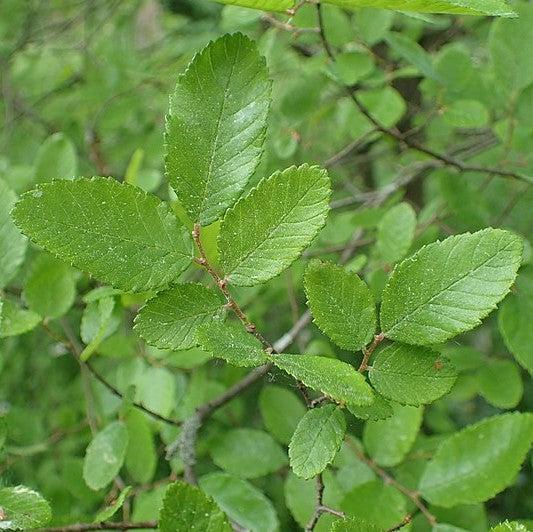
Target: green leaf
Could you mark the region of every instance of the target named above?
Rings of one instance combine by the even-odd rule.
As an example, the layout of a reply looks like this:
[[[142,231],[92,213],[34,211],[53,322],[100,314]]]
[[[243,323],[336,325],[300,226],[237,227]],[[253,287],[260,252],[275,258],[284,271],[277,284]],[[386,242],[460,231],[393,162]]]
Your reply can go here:
[[[392,264],[403,258],[409,250],[412,244],[415,235],[416,223],[416,214],[413,208],[407,203],[400,203],[388,211],[381,220],[378,226],[378,230],[376,246],[377,250],[384,261],[388,263]]]
[[[86,483],[91,489],[96,490],[102,489],[112,482],[114,478],[118,475],[124,461],[128,444],[128,432],[124,422],[116,421],[108,425],[94,437],[87,448],[84,462],[83,473],[83,477]]]
[[[363,519],[370,524],[380,528],[382,530],[387,530],[399,524],[404,518],[407,512],[405,499],[400,492],[392,486],[376,480],[359,485],[347,493],[341,504],[341,509],[345,512],[347,516],[359,519]]]
[[[390,32],[384,37],[387,43],[398,55],[410,63],[417,67],[421,74],[437,81],[442,81],[441,77],[435,69],[432,58],[420,44],[408,36],[398,32]]]
[[[23,195],[16,205],[13,214],[16,223],[34,242],[61,259],[118,288],[128,291],[139,291],[160,288],[174,280],[192,261],[192,243],[189,235],[172,213],[169,207],[154,196],[147,194],[135,187],[105,178],[93,178],[70,181],[61,180],[46,183]]]
[[[131,486],[127,486],[127,487],[123,489],[113,502],[107,507],[101,510],[96,516],[94,522],[96,523],[100,523],[108,520],[115,515],[116,512],[123,506],[126,499],[132,490]]]
[[[246,481],[237,478],[225,473],[213,473],[203,476],[199,481],[200,487],[211,497],[229,517],[243,527],[248,528],[253,532],[274,532],[278,530],[279,524],[275,510],[272,504],[261,491]]]
[[[230,532],[232,529],[225,515],[212,499],[202,492],[198,487],[181,482],[177,482],[170,485],[167,489],[159,515],[159,530],[163,532],[174,532],[182,530],[195,530],[209,532]]]
[[[531,326],[531,317],[533,314],[533,267],[528,265],[520,274],[517,278],[515,288],[512,293],[504,302],[499,313],[499,328],[507,347],[519,363],[533,375],[533,350],[531,347],[533,344],[533,329]]]
[[[242,428],[230,430],[222,434],[214,440],[210,448],[210,453],[214,463],[224,470],[241,478],[257,478],[277,471],[287,464],[287,457],[277,442],[266,432],[254,429]]]
[[[444,111],[443,118],[449,125],[460,128],[480,128],[486,126],[489,120],[489,113],[486,107],[480,102],[476,100],[458,100],[446,107]]]
[[[275,365],[306,385],[321,392],[338,401],[343,401],[349,404],[360,405],[370,405],[373,400],[372,390],[363,377],[353,366],[336,359],[310,355],[287,354],[271,355],[271,360]]]
[[[510,521],[505,521],[490,529],[490,532],[529,532],[530,529],[524,525],[516,521],[508,522]]]
[[[11,219],[10,213],[16,200],[16,195],[7,185],[4,180],[0,179],[0,289],[6,286],[13,278],[16,274],[23,261],[26,250],[27,244],[26,238],[22,235]]]
[[[215,0],[224,4],[236,5],[251,8],[259,9],[267,11],[285,11],[290,8],[294,7],[294,0]]]
[[[489,47],[498,84],[506,86],[517,93],[533,82],[533,67],[529,51],[533,45],[533,36],[531,32],[533,21],[533,6],[526,3],[518,3],[515,8],[519,15],[517,19],[496,21],[492,26],[489,41]]]
[[[512,483],[533,442],[533,414],[512,413],[492,417],[470,426],[450,436],[439,448],[427,466],[419,484],[419,490],[424,498],[434,504],[445,507],[487,501]]]
[[[290,465],[296,475],[306,479],[312,478],[322,472],[333,460],[343,441],[346,430],[346,422],[342,410],[335,405],[327,405],[322,407],[309,410],[301,420],[296,429],[289,446]]]
[[[73,179],[77,176],[78,164],[76,150],[71,140],[60,132],[53,134],[45,140],[38,150],[34,166],[34,174],[37,182],[51,181],[53,179]]]
[[[393,344],[379,351],[372,363],[369,373],[370,381],[379,393],[392,400],[405,404],[416,406],[432,402],[449,392],[457,377],[456,369],[448,360],[437,353],[427,348],[400,344]]]
[[[516,364],[509,360],[491,360],[478,371],[479,391],[480,395],[488,402],[497,408],[508,409],[516,407],[522,398],[523,390],[523,385],[520,372]]]
[[[52,513],[49,503],[38,493],[24,486],[19,486],[13,487],[0,488],[0,507],[2,515],[0,519],[0,529],[15,530],[26,530],[44,526],[52,519]]]
[[[268,361],[267,357],[263,350],[260,342],[254,337],[246,331],[241,323],[231,322],[220,323],[215,321],[211,321],[198,328],[197,335],[197,340],[204,350],[211,353],[213,357],[223,359],[232,365],[244,367],[252,367],[262,365]]]
[[[128,446],[125,458],[125,466],[128,473],[134,481],[140,484],[147,484],[152,481],[156,470],[157,462],[157,452],[151,428],[149,423],[145,415],[137,409],[131,408],[125,419],[126,426],[128,434],[128,440],[133,443]]]
[[[309,306],[314,317],[314,321],[322,331],[343,349],[354,351],[359,350],[371,341],[376,329],[376,316],[375,305],[371,292],[365,283],[354,273],[349,273],[344,268],[325,262],[314,260],[309,265],[306,271],[304,284]]]
[[[365,424],[363,435],[364,446],[375,462],[384,467],[392,467],[402,462],[414,443],[422,422],[423,411],[422,407],[404,406],[392,402],[393,415],[389,418],[383,420],[369,421]]]
[[[504,0],[325,0],[325,3],[337,5],[341,7],[358,9],[364,7],[382,8],[403,11],[411,11],[427,13],[442,13],[459,14],[504,16],[513,17],[515,13]],[[222,3],[236,5],[269,11],[285,11],[295,5],[295,0],[216,0]]]
[[[426,13],[445,13],[456,14],[479,15],[507,16],[510,17],[515,16],[515,12],[508,6],[505,0],[325,0],[329,3],[338,5],[344,8],[355,8],[366,7],[383,8],[402,11],[412,11]]]
[[[393,415],[393,411],[389,402],[379,394],[373,393],[374,400],[372,404],[362,406],[351,404],[347,405],[348,410],[356,417],[365,420],[374,420],[387,419]]]
[[[222,224],[219,237],[220,263],[228,281],[235,285],[250,286],[264,282],[276,276],[289,266],[311,242],[325,222],[329,208],[330,182],[326,171],[314,166],[303,165],[275,173],[267,179],[263,179],[248,195],[238,201],[236,205],[227,212]]]
[[[23,291],[23,296],[29,308],[41,316],[53,319],[64,315],[70,308],[74,302],[76,294],[76,277],[71,267],[53,257],[42,254],[33,263]]]
[[[192,220],[206,226],[222,215],[237,199],[258,165],[262,150],[265,134],[271,87],[264,59],[260,57],[254,43],[241,33],[226,35],[209,45],[193,59],[186,72],[179,78],[174,92],[171,98],[166,130],[166,172],[171,184]]]
[[[281,443],[288,445],[300,420],[306,412],[306,408],[295,394],[287,389],[276,385],[267,385],[261,391],[259,397],[259,407],[264,424],[269,433]]]
[[[138,398],[148,408],[164,416],[169,416],[176,403],[176,394],[179,383],[182,376],[179,372],[172,372],[163,367],[151,367],[142,372],[137,382],[138,388]]]
[[[343,519],[339,519],[335,520],[331,529],[331,532],[381,532],[382,529],[368,522],[358,518],[347,517]]]
[[[83,313],[80,330],[82,340],[87,344],[80,355],[81,361],[86,361],[97,349],[103,340],[114,332],[119,324],[119,320],[113,314],[115,307],[115,301],[113,297],[105,297],[88,304]]]
[[[41,322],[41,317],[32,311],[21,308],[18,304],[8,299],[2,300],[0,327],[0,338],[20,335],[32,330]]]
[[[384,291],[381,312],[381,325],[386,337],[405,343],[423,345],[443,342],[478,325],[495,308],[497,303],[507,294],[514,280],[521,261],[522,241],[513,234],[499,229],[486,229],[473,234],[466,233],[424,246],[416,254],[400,263],[395,269]]]
[[[189,283],[174,286],[151,299],[142,307],[135,319],[134,329],[147,343],[162,349],[186,349],[197,345],[197,331],[199,326],[210,321],[220,314],[224,303],[219,293],[200,284]]]

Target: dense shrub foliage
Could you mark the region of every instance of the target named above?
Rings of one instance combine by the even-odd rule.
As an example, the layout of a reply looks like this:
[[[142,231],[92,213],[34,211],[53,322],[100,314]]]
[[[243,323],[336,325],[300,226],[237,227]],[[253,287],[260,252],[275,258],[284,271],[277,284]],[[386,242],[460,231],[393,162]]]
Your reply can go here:
[[[177,0],[4,2],[0,6],[0,56],[2,68],[0,183],[0,530],[82,531],[93,530],[232,531],[533,531],[533,386],[533,271],[530,240],[533,234],[533,3],[501,0],[241,0]]]

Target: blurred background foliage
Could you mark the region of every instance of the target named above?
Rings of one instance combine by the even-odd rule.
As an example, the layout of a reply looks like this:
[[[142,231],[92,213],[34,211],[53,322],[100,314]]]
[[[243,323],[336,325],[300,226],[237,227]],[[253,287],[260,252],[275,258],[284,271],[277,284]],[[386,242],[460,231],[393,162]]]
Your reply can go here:
[[[203,45],[225,32],[241,31],[256,39],[268,62],[274,89],[266,152],[250,186],[274,170],[308,161],[327,166],[335,184],[334,212],[310,251],[285,274],[260,287],[238,291],[237,297],[260,328],[272,339],[280,337],[306,309],[300,277],[307,257],[320,255],[337,261],[351,243],[356,252],[348,267],[364,276],[378,299],[396,256],[383,242],[396,239],[394,218],[382,223],[384,214],[401,200],[410,203],[417,213],[416,236],[410,250],[449,234],[496,226],[513,230],[525,238],[527,263],[533,227],[533,189],[524,181],[475,172],[457,172],[376,131],[350,101],[338,81],[357,88],[362,102],[381,122],[434,148],[472,163],[533,175],[533,4],[518,1],[519,19],[411,15],[372,8],[349,12],[330,5],[324,6],[326,34],[340,57],[335,65],[328,63],[317,33],[316,10],[306,5],[292,19],[205,0],[2,0],[0,7],[0,176],[3,195],[22,193],[39,182],[58,177],[110,175],[171,199],[172,195],[162,173],[164,116],[177,75]],[[165,462],[163,447],[176,438],[176,429],[131,410],[127,420],[130,437],[141,444],[130,446],[124,471],[111,490],[91,491],[82,478],[83,455],[93,431],[115,417],[122,403],[70,356],[56,336],[77,338],[81,320],[81,338],[86,344],[97,334],[104,312],[95,296],[87,298],[95,283],[29,245],[24,260],[3,292],[28,312],[0,343],[0,401],[3,448],[0,464],[0,481],[6,485],[24,484],[40,491],[52,503],[55,524],[87,521],[126,484],[134,487],[122,511],[125,519],[154,519],[167,481],[181,474],[180,459]],[[200,403],[224,390],[244,374],[244,370],[223,365],[197,349],[173,354],[147,347],[131,332],[132,317],[147,295],[118,295],[93,364],[123,394],[134,384],[137,401],[163,415],[183,420]],[[529,376],[512,358],[498,331],[498,315],[492,315],[483,326],[443,348],[462,373],[451,394],[426,408],[422,431],[407,459],[393,471],[406,485],[415,487],[425,460],[442,438],[461,427],[504,409],[533,410],[533,389]],[[258,385],[217,412],[200,438],[201,473],[216,469],[209,457],[212,442],[229,427],[267,428],[282,445],[303,411],[287,380],[276,373],[275,382]],[[470,530],[486,531],[489,522],[533,516],[533,481],[530,462],[514,486],[486,504],[431,510],[448,523]],[[282,530],[296,530],[307,521],[314,505],[314,485],[282,470],[251,482],[268,496]],[[346,446],[326,478],[326,502],[337,507],[348,493],[371,506],[375,491],[357,489],[377,477]],[[293,349],[345,358],[312,325],[299,337]],[[411,503],[394,491],[393,499],[406,511]],[[428,531],[426,521],[416,518],[411,530]],[[354,418],[349,422],[352,433],[360,436],[362,424]],[[215,224],[205,245],[214,249]],[[200,273],[192,267],[185,278],[197,279]],[[259,523],[266,518],[260,513],[250,516]]]

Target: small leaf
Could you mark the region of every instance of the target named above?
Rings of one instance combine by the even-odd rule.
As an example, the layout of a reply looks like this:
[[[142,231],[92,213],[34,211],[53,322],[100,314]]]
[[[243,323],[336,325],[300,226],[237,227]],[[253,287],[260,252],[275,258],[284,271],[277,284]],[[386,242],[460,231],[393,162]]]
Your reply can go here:
[[[224,473],[213,473],[203,476],[199,481],[200,487],[211,497],[229,517],[243,527],[254,532],[274,532],[278,530],[279,524],[275,509],[269,499],[258,489],[248,482]]]
[[[393,415],[393,411],[391,406],[387,399],[376,393],[373,393],[374,400],[372,404],[362,406],[351,404],[347,404],[347,409],[356,417],[365,420],[374,420],[387,419]]]
[[[382,529],[368,522],[358,518],[346,517],[347,518],[339,519],[335,520],[331,529],[331,532],[381,532]]]
[[[270,356],[271,360],[275,365],[306,385],[327,395],[335,400],[357,405],[370,405],[373,400],[372,390],[363,377],[353,366],[336,359],[310,355],[286,354]]]
[[[215,0],[224,4],[237,5],[249,8],[253,8],[268,11],[281,11],[283,12],[290,8],[294,7],[294,0]]]
[[[489,403],[498,408],[506,409],[515,408],[521,400],[523,392],[523,385],[520,372],[516,364],[509,360],[492,360],[485,364],[478,372],[479,390],[480,395]]]
[[[220,294],[212,289],[207,288],[199,284],[188,283],[175,286],[158,294],[147,302],[141,309],[135,319],[134,330],[149,344],[162,349],[171,349],[180,350],[189,348],[197,345],[197,331],[199,326],[210,321],[221,312],[224,303]]]
[[[423,404],[430,403],[449,392],[457,377],[454,366],[445,358],[439,354],[427,348],[398,344],[393,344],[379,351],[375,358],[369,371],[369,377],[372,384],[379,393],[392,400],[405,404],[417,406]]]
[[[324,224],[329,209],[330,181],[326,171],[314,166],[303,165],[275,173],[267,179],[263,179],[248,195],[238,201],[234,207],[228,211],[222,223],[219,237],[220,263],[229,282],[235,285],[250,286],[264,282],[276,276],[288,267],[310,243]]]
[[[181,482],[177,482],[170,485],[167,489],[159,515],[159,530],[163,532],[173,532],[191,530],[210,532],[231,532],[232,529],[225,515],[212,499],[202,492],[198,487]]]
[[[153,479],[157,465],[157,452],[152,431],[145,415],[139,410],[132,408],[127,414],[125,421],[128,434],[128,440],[133,443],[128,446],[125,458],[125,466],[128,473],[134,481],[140,484],[148,484]]]
[[[482,319],[488,315],[505,296],[513,283],[521,261],[522,241],[511,233],[497,229],[487,229],[473,234],[468,233],[451,237],[424,247],[396,267],[384,291],[381,312],[381,326],[387,338],[410,344],[423,345],[443,342],[480,324]]]
[[[288,445],[300,420],[306,412],[306,408],[300,400],[294,393],[287,389],[276,385],[267,385],[261,391],[259,397],[259,406],[264,425],[270,434],[281,443]]]
[[[207,226],[222,215],[226,209],[235,202],[258,165],[262,150],[265,134],[271,87],[264,59],[259,56],[255,43],[240,33],[226,35],[208,45],[203,51],[196,55],[185,73],[179,77],[175,90],[171,98],[166,130],[166,173],[180,201],[193,221]]]
[[[367,521],[371,525],[377,527],[381,530],[387,530],[396,526],[403,520],[407,512],[406,507],[406,501],[402,494],[392,486],[376,480],[359,485],[347,493],[341,504],[341,509],[345,512],[347,516]]]
[[[20,335],[32,330],[41,322],[41,317],[32,311],[21,308],[18,304],[8,299],[2,300],[0,323],[0,338]]]
[[[346,422],[341,409],[334,405],[327,405],[320,408],[316,408],[308,411],[298,425],[290,443],[289,450],[290,464],[295,474],[305,479],[311,478],[322,472],[333,460],[343,441],[346,430]]]
[[[533,266],[527,266],[519,275],[516,282],[516,288],[513,292],[504,302],[499,313],[499,327],[506,345],[509,350],[514,356],[519,363],[533,375],[533,329],[531,326],[531,316],[533,316]]]
[[[38,150],[34,166],[35,181],[40,182],[50,181],[53,179],[73,179],[77,176],[78,161],[75,147],[70,139],[60,132],[51,135],[42,143]]]
[[[371,341],[376,328],[376,316],[375,305],[371,292],[367,286],[356,274],[347,272],[343,267],[316,260],[310,263],[306,271],[304,284],[309,306],[318,327],[343,349],[354,351],[359,350]]]
[[[480,102],[476,100],[458,100],[446,107],[444,111],[443,118],[449,125],[460,128],[480,128],[486,126],[490,118],[489,113],[485,106]]]
[[[6,487],[0,489],[0,508],[2,511],[0,521],[0,529],[15,530],[27,530],[44,526],[51,520],[52,516],[50,505],[39,493],[21,485],[14,487]]]
[[[6,286],[13,278],[16,274],[24,259],[27,245],[27,240],[20,232],[11,219],[10,213],[16,200],[16,195],[7,185],[3,179],[0,179],[0,289]]]
[[[490,532],[529,532],[530,529],[524,525],[516,521],[508,522],[510,521],[505,521],[490,529]]]
[[[210,448],[210,453],[213,460],[218,466],[230,473],[242,478],[257,478],[277,471],[287,464],[287,457],[279,445],[268,433],[255,429],[243,428],[230,430],[216,438]]]
[[[100,523],[108,520],[115,515],[116,512],[123,506],[126,499],[132,490],[131,486],[128,486],[122,490],[119,495],[112,503],[112,504],[100,511],[95,518],[94,523]]]
[[[407,203],[401,203],[390,209],[379,222],[376,247],[383,260],[388,263],[393,264],[404,257],[411,247],[414,238],[416,226],[416,214],[413,208]]]
[[[444,441],[428,464],[419,484],[419,489],[423,497],[435,505],[449,507],[459,504],[469,504],[486,501],[494,496],[512,483],[533,442],[533,414],[512,413],[492,417],[470,426],[454,434]]]
[[[83,477],[86,483],[91,489],[96,490],[102,489],[112,482],[114,478],[118,475],[124,461],[128,444],[128,433],[125,424],[119,421],[115,421],[107,426],[100,432],[94,436],[87,449],[84,461],[83,473]]]
[[[404,406],[393,402],[392,407],[394,412],[392,417],[383,420],[373,421],[369,421],[365,424],[363,436],[363,441],[366,449],[375,462],[384,467],[391,467],[397,465],[402,462],[414,443],[422,422],[423,409],[420,407]]]
[[[398,55],[410,63],[417,67],[421,74],[437,81],[442,82],[441,77],[435,69],[432,58],[420,44],[408,36],[398,32],[390,32],[384,37],[387,43]]]
[[[177,277],[192,261],[192,241],[187,232],[167,206],[156,197],[145,193],[135,187],[105,178],[94,178],[69,181],[61,180],[43,184],[23,195],[14,208],[13,216],[18,226],[37,244],[63,260],[118,288],[128,291],[140,291],[164,287]]]
[[[66,264],[48,255],[40,255],[33,263],[23,291],[23,296],[29,308],[43,317],[54,319],[64,315],[74,303],[76,292],[76,279],[73,269]]]
[[[236,366],[247,367],[252,367],[262,365],[268,361],[267,357],[263,350],[260,342],[246,331],[241,323],[230,322],[220,323],[215,321],[211,321],[199,327],[197,333],[197,338],[199,343],[205,351],[210,352],[213,357],[224,359],[229,363]]]

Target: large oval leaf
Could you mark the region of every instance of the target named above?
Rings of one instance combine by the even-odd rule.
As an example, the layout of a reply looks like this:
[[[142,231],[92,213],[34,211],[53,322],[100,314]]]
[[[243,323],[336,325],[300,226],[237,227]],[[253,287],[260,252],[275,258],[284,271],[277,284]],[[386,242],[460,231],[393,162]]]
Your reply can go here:
[[[396,267],[384,291],[381,312],[381,322],[382,330],[388,338],[411,344],[425,345],[443,342],[478,325],[496,306],[508,292],[515,279],[521,261],[522,241],[511,232],[495,229],[487,229],[473,234],[468,233],[451,237],[426,246]]]
[[[146,193],[135,187],[105,178],[69,180],[63,180],[46,183],[23,195],[15,207],[13,214],[16,223],[34,242],[53,254],[107,283],[127,291],[139,291],[160,288],[174,280],[192,261],[192,240],[185,229],[167,206],[155,196]]]
[[[470,426],[448,438],[439,448],[427,467],[419,483],[419,489],[424,498],[436,505],[450,507],[459,504],[468,504],[487,501],[512,483],[533,441],[533,414],[512,413],[492,417]]]

